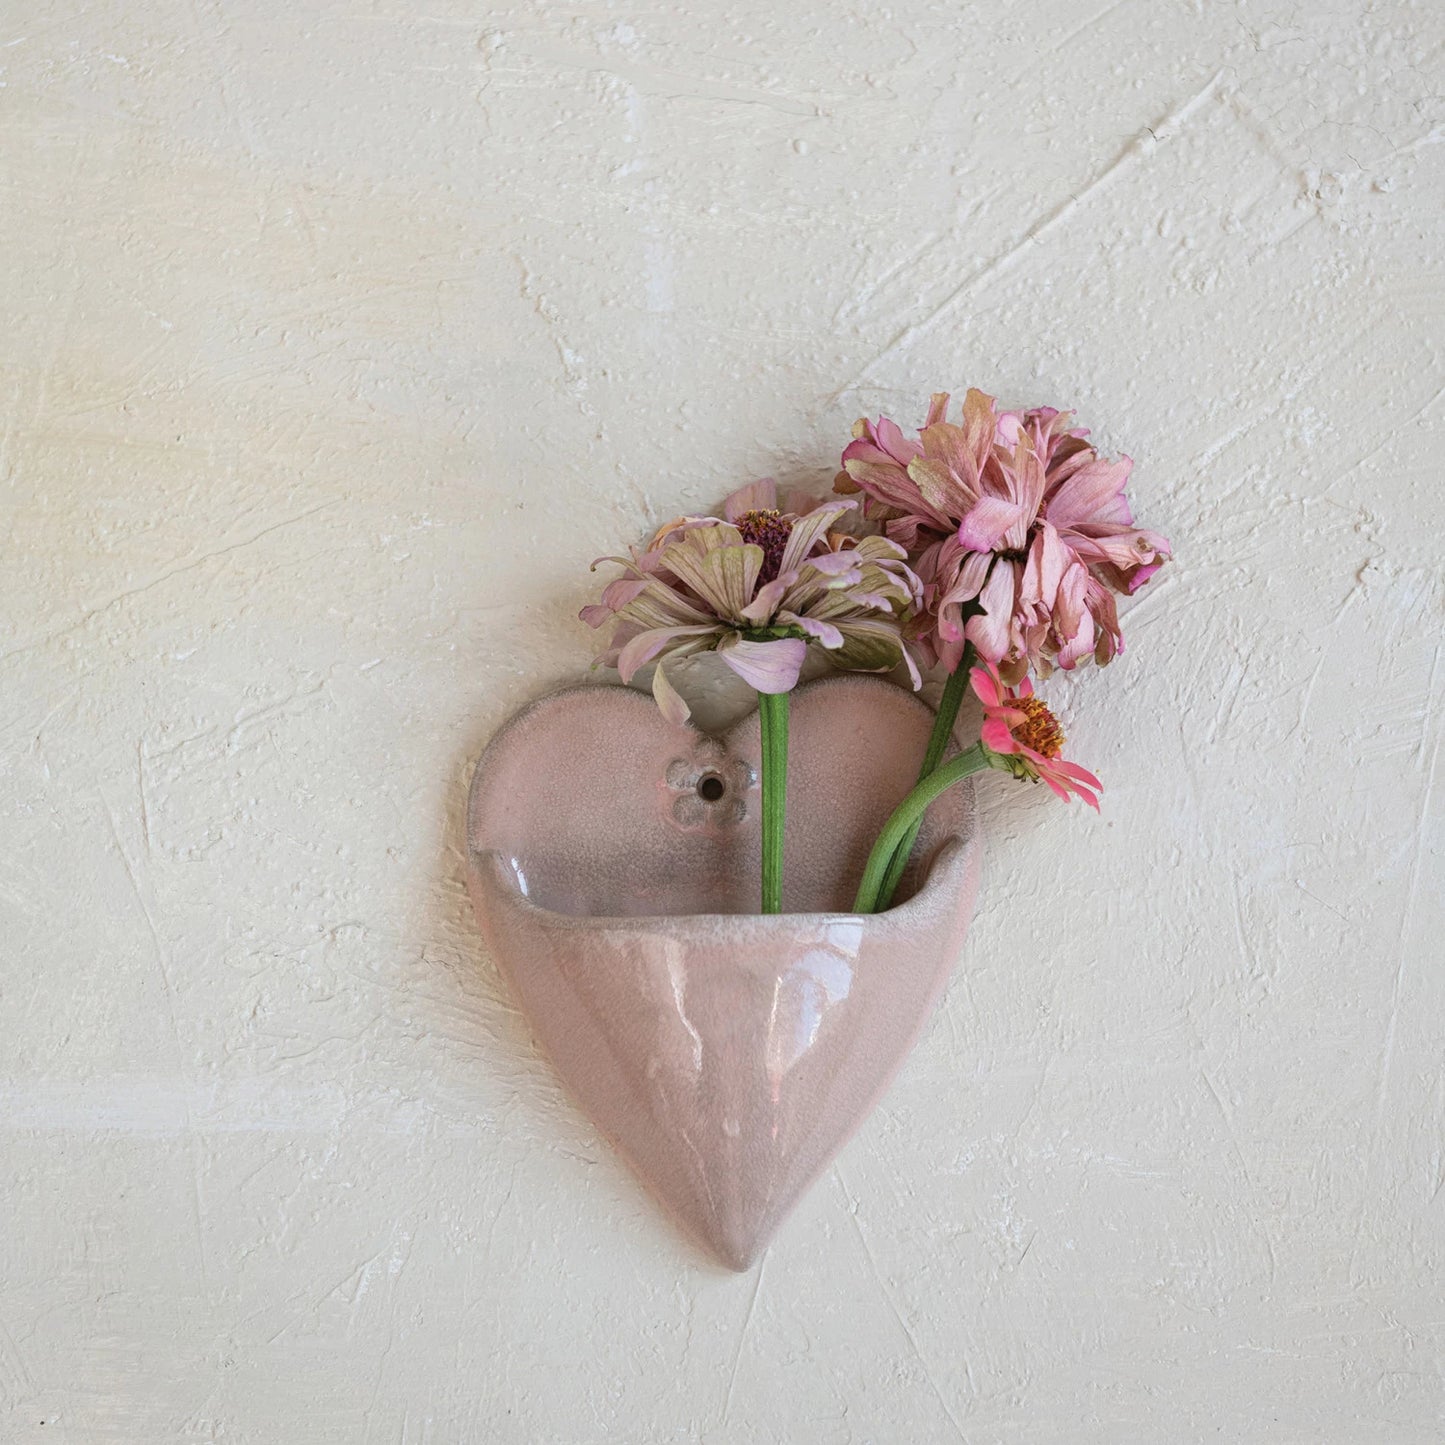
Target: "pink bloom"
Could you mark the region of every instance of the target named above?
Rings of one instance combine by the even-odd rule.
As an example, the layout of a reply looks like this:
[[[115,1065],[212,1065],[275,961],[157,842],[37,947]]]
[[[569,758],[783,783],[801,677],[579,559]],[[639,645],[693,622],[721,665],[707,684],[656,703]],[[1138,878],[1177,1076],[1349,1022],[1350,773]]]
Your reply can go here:
[[[681,517],[661,528],[644,552],[609,559],[625,569],[580,616],[593,627],[615,624],[610,644],[597,661],[616,666],[627,683],[641,667],[655,662],[653,693],[666,717],[685,722],[689,711],[660,666],[662,660],[715,649],[725,663],[760,693],[789,692],[796,683],[810,643],[821,645],[835,665],[848,670],[885,671],[906,660],[917,686],[922,683],[903,636],[904,617],[921,601],[921,584],[905,562],[904,548],[882,536],[850,538],[831,529],[854,503],[834,500],[800,515],[778,510],[771,480],[740,489],[724,503],[724,517]]]
[[[959,665],[966,640],[1014,682],[1032,667],[1041,673],[1094,656],[1102,665],[1123,648],[1112,594],[1136,591],[1170,554],[1166,538],[1135,528],[1123,490],[1133,462],[1100,460],[1083,429],[1070,428],[1071,415],[1050,408],[998,413],[992,398],[970,389],[959,425],[946,421],[947,394],[935,394],[918,443],[885,418],[855,425],[855,440],[845,449],[838,489],[864,491],[866,512],[907,549],[926,590],[921,645],[951,671]]]
[[[1098,812],[1098,794],[1103,786],[1091,772],[1060,757],[1065,737],[1051,710],[1033,694],[1032,684],[1026,677],[1017,688],[1004,688],[997,670],[990,664],[970,671],[970,682],[986,713],[979,738],[989,755],[989,765],[1020,778],[1042,781],[1064,801],[1076,795]]]

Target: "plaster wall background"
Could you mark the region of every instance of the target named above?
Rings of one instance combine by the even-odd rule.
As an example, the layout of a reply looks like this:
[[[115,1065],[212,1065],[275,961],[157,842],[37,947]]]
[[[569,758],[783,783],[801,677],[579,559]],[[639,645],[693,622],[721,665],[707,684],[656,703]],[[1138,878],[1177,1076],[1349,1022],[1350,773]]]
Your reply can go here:
[[[1445,14],[1433,0],[721,4],[18,0],[1,16],[0,362],[0,1440],[435,1445],[451,1442],[1438,1442],[1445,1426],[1442,700]],[[985,781],[989,850],[980,915],[941,1011],[887,1099],[749,1276],[726,1275],[679,1238],[556,1085],[482,949],[464,898],[460,822],[469,767],[494,728],[525,699],[586,674],[591,559],[759,474],[822,484],[864,409],[915,422],[931,389],[973,384],[1011,403],[1072,402],[1110,450],[1134,454],[1136,511],[1175,540],[1179,558],[1126,611],[1127,654],[1110,671],[1049,689],[1107,789],[1102,819]]]

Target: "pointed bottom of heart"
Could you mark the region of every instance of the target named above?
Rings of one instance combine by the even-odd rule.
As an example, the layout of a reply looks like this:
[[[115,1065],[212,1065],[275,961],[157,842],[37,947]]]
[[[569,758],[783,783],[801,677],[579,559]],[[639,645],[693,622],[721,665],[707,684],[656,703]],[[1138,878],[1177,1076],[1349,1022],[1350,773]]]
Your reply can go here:
[[[756,717],[717,740],[665,724],[647,698],[621,688],[573,689],[530,706],[493,740],[474,779],[468,822],[471,896],[485,937],[560,1077],[661,1203],[726,1265],[747,1269],[809,1187],[875,1107],[928,1020],[959,952],[973,905],[980,856],[970,787],[957,788],[934,805],[894,909],[869,917],[836,910],[853,889],[877,828],[909,787],[931,725],[931,713],[910,695],[873,679],[847,678],[812,684],[794,694],[788,824],[789,906],[813,907],[772,917],[742,911],[757,888]],[[722,778],[725,791],[701,789],[704,809],[677,806],[703,778]],[[717,911],[691,911],[711,898]]]

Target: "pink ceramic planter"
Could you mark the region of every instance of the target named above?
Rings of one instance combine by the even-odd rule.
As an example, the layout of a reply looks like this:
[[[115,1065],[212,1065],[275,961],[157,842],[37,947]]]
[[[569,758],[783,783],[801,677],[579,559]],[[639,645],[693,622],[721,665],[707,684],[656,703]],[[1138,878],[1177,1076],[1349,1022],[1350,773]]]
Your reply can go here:
[[[918,699],[876,678],[841,677],[801,687],[793,697],[785,870],[785,914],[759,916],[759,734],[756,713],[718,740],[666,723],[647,696],[618,686],[577,688],[554,694],[520,712],[492,741],[476,770],[467,814],[471,891],[482,932],[561,1078],[660,1200],[728,1265],[744,1270],[879,1100],[932,1012],[963,941],[976,893],[979,852],[971,785],[954,788],[931,807],[893,910],[867,918],[846,912],[876,832],[915,779],[933,716]]]

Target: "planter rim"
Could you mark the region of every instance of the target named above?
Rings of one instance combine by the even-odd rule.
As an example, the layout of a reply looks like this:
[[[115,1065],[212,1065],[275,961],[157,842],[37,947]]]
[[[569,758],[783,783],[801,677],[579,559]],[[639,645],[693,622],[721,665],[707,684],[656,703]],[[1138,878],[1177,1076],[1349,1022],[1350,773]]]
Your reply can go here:
[[[503,854],[496,849],[469,849],[474,868],[507,905],[551,929],[575,931],[706,933],[715,937],[719,931],[758,934],[794,932],[831,925],[850,925],[874,932],[895,932],[913,927],[919,914],[935,909],[938,890],[960,887],[974,855],[981,846],[981,832],[976,822],[968,836],[952,835],[940,847],[917,891],[902,903],[883,912],[871,914],[831,910],[784,912],[778,914],[707,912],[675,914],[573,914],[547,908],[522,892]],[[972,790],[972,780],[965,780],[958,788]]]

